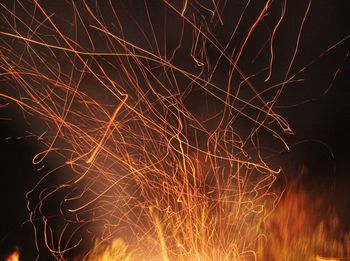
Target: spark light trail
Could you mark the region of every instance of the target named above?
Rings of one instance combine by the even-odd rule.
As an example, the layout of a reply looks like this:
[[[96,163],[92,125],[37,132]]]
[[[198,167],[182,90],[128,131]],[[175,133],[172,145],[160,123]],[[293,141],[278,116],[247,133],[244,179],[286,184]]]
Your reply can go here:
[[[289,124],[275,109],[276,102],[286,86],[301,81],[298,70],[292,70],[311,1],[307,2],[290,50],[293,55],[283,74],[275,76],[274,44],[276,35],[285,17],[287,1],[282,1],[282,5],[269,0],[260,3],[228,1],[139,1],[62,1],[58,4],[41,1],[25,1],[17,0],[10,5],[0,4],[5,27],[1,27],[0,65],[8,86],[2,88],[0,109],[8,103],[15,103],[22,109],[25,120],[33,126],[30,131],[45,148],[34,157],[33,163],[39,165],[48,164],[53,166],[27,195],[31,223],[35,231],[36,249],[47,248],[56,260],[67,260],[76,252],[88,260],[97,260],[97,255],[105,255],[105,260],[257,260],[268,242],[265,221],[280,198],[271,188],[282,169],[269,165],[269,157],[288,147],[285,136],[293,133]],[[269,13],[277,8],[278,20],[269,23],[270,29],[261,52],[269,57],[257,71],[251,72],[246,68],[247,48],[251,48],[255,33],[260,32]],[[100,245],[108,244],[120,251],[112,258],[106,254],[94,252],[93,243]],[[233,16],[222,15],[228,10],[233,11]],[[227,32],[218,37],[218,31]]]

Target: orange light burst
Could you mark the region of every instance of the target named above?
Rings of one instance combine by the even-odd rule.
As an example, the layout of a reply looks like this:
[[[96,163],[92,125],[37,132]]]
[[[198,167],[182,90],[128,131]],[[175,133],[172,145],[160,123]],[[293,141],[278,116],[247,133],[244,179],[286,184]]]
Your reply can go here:
[[[20,260],[19,257],[19,253],[15,252],[13,253],[4,260],[7,261],[19,261]]]
[[[274,105],[285,86],[300,79],[290,72],[296,56],[303,27],[311,2],[306,6],[295,41],[290,64],[280,80],[274,79],[274,37],[285,15],[286,1],[282,1],[278,20],[273,22],[272,33],[268,38],[268,66],[246,74],[240,66],[256,32],[274,3],[268,0],[261,4],[258,15],[249,16],[251,1],[234,9],[230,1],[184,1],[182,6],[171,1],[127,3],[76,1],[66,1],[56,5],[33,0],[29,2],[15,1],[12,8],[0,3],[6,28],[1,30],[0,65],[14,90],[1,90],[0,97],[7,102],[16,103],[23,111],[25,119],[35,126],[31,132],[46,148],[33,158],[33,164],[52,164],[56,167],[45,174],[28,196],[28,208],[31,222],[35,230],[37,249],[43,242],[57,260],[62,260],[72,251],[93,243],[97,239],[103,243],[122,237],[133,260],[256,260],[265,243],[264,222],[278,196],[271,192],[271,187],[281,169],[270,167],[267,159],[272,153],[264,148],[288,148],[283,136],[292,132],[286,120],[274,110]],[[235,12],[233,18],[222,15],[229,7]],[[246,16],[251,17],[246,28],[240,28]],[[221,30],[229,33],[219,40],[216,32]]]

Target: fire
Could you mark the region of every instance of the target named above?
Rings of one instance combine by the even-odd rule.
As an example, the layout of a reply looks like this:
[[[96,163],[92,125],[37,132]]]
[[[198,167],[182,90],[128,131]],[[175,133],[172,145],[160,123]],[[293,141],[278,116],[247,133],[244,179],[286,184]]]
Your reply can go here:
[[[109,260],[118,261],[127,261],[131,260],[131,256],[128,252],[126,244],[120,239],[116,239],[118,240],[113,240],[112,244],[109,246],[105,247],[101,246],[96,243],[94,247],[90,253],[87,259],[87,261],[111,261]]]
[[[340,261],[340,259],[333,258],[329,258],[317,256],[316,259],[318,261]]]
[[[27,134],[38,139],[45,148],[32,161],[41,168],[44,162],[56,166],[45,173],[35,187],[27,195],[31,222],[35,231],[37,249],[43,244],[57,260],[63,260],[74,251],[88,252],[83,256],[88,260],[228,260],[233,261],[258,260],[270,242],[266,223],[281,195],[271,189],[281,169],[270,165],[268,159],[280,150],[289,148],[283,137],[293,133],[286,120],[275,111],[275,104],[285,85],[299,81],[291,72],[304,24],[311,2],[306,6],[295,41],[293,56],[282,80],[272,82],[274,59],[274,37],[285,14],[286,2],[280,7],[280,20],[273,23],[270,43],[268,67],[247,76],[239,66],[245,50],[274,2],[269,0],[259,7],[259,13],[242,32],[238,32],[241,20],[250,7],[249,2],[237,17],[237,23],[234,27],[222,16],[225,5],[230,1],[212,1],[203,5],[196,1],[185,1],[183,6],[176,5],[171,1],[161,1],[151,9],[146,0],[141,8],[125,7],[116,3],[62,2],[63,9],[52,10],[52,5],[35,1],[28,3],[17,1],[15,10],[1,4],[8,27],[0,32],[2,36],[0,67],[4,70],[10,86],[16,86],[17,90],[1,91],[0,98],[20,106],[26,120],[37,127]],[[223,42],[214,35],[218,27],[231,33]],[[172,14],[160,21],[159,7]],[[142,12],[130,19],[128,12]]]
[[[1,245],[1,250],[0,259],[3,261],[20,261],[20,248],[16,246],[9,247],[9,248],[4,244]]]
[[[8,256],[5,260],[6,261],[17,261],[21,260],[19,258],[20,256],[18,252],[14,252]]]
[[[339,226],[339,219],[335,211],[325,204],[324,199],[319,196],[311,196],[300,184],[292,183],[288,187],[284,195],[276,209],[270,217],[267,223],[267,231],[269,240],[269,244],[264,250],[264,256],[266,260],[347,260],[350,256],[350,232],[344,233]]]

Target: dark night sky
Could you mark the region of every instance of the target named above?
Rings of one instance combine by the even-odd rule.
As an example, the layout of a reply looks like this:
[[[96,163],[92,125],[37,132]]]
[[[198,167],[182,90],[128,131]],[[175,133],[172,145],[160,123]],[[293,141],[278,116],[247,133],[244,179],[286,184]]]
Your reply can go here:
[[[349,17],[350,5],[348,0],[314,0],[303,33],[296,64],[303,65],[313,62],[302,75],[306,79],[303,84],[286,88],[279,102],[276,110],[286,117],[296,134],[286,139],[291,147],[291,151],[282,152],[276,160],[281,162],[288,170],[287,176],[291,176],[300,171],[301,166],[306,167],[307,173],[304,178],[304,182],[307,188],[314,193],[320,193],[326,196],[331,202],[335,202],[341,216],[346,224],[350,216],[350,175],[348,166],[350,158],[350,76],[349,59],[345,58],[350,48],[349,39],[318,58],[328,48],[350,34],[350,28]],[[1,209],[0,244],[17,242],[23,247],[25,260],[31,260],[31,256],[33,245],[31,226],[27,223],[21,224],[27,220],[29,215],[26,209],[25,193],[31,189],[42,173],[36,170],[38,167],[31,164],[32,157],[39,151],[36,141],[31,138],[16,138],[24,136],[28,126],[23,120],[22,114],[15,104],[10,104],[6,109],[0,108],[0,162],[1,170],[0,195]],[[276,52],[281,54],[283,61],[283,51],[289,40],[282,35]],[[303,13],[305,5],[290,4],[291,15],[298,13],[294,9],[301,7]],[[289,30],[297,22],[290,18],[288,23],[284,25],[284,30]],[[336,78],[332,80],[336,70],[340,69]],[[2,81],[0,88],[5,88]],[[0,105],[7,101],[1,100]]]

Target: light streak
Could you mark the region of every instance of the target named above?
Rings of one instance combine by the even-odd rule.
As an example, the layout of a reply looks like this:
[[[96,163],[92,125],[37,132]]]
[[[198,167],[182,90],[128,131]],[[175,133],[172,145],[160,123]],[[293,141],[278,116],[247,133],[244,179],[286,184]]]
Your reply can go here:
[[[112,124],[121,108],[125,103],[127,101],[128,95],[125,95],[125,97],[122,101],[117,107],[112,116],[110,119],[110,120],[106,127],[106,130],[96,148],[93,152],[91,156],[86,162],[87,163],[92,163],[92,162],[105,141],[106,138],[109,132],[109,130]]]

